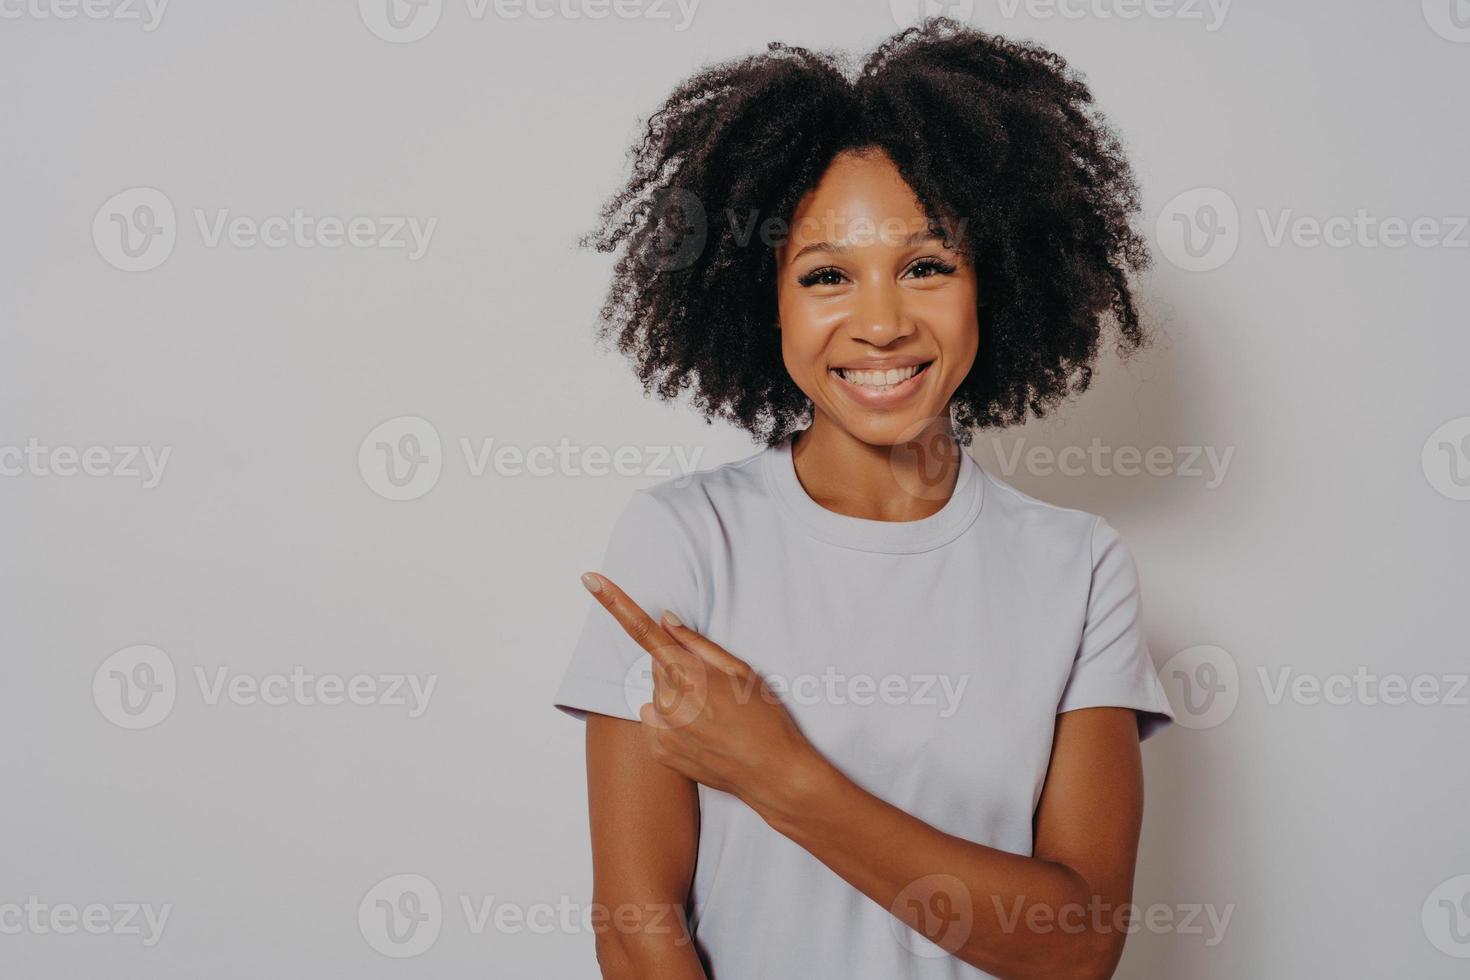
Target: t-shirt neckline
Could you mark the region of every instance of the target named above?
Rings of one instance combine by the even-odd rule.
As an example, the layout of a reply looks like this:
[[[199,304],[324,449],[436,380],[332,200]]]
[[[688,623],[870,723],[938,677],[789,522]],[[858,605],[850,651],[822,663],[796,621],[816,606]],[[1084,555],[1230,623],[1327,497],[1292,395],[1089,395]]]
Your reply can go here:
[[[840,514],[824,507],[809,496],[797,477],[792,452],[793,435],[788,435],[764,453],[764,469],[768,486],[784,512],[809,535],[830,544],[870,552],[909,554],[932,550],[952,541],[971,525],[980,512],[984,494],[984,480],[979,466],[965,449],[960,449],[960,468],[952,493],[941,509],[927,517],[912,521],[882,521]]]

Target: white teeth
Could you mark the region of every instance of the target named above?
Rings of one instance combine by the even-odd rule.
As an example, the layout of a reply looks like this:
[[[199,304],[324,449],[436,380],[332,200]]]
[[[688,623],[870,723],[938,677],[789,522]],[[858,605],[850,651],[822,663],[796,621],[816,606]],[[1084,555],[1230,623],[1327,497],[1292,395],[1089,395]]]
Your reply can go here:
[[[841,368],[837,369],[841,376],[849,382],[860,386],[880,388],[884,388],[895,385],[912,377],[919,372],[919,365],[883,371],[857,371]]]

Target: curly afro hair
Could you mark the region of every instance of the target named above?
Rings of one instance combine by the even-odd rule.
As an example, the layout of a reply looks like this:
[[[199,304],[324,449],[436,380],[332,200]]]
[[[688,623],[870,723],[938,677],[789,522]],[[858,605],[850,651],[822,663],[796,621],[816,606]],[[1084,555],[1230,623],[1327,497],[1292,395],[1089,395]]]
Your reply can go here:
[[[1116,325],[1118,353],[1125,356],[1147,343],[1128,284],[1130,274],[1149,265],[1146,243],[1129,225],[1138,208],[1138,190],[1118,138],[1095,108],[1083,78],[1052,52],[936,17],[887,39],[854,72],[845,57],[772,42],[764,53],[706,68],[681,84],[653,116],[631,150],[632,176],[603,208],[598,226],[582,243],[604,253],[620,250],[598,334],[632,359],[646,393],[672,400],[687,389],[706,420],[727,419],[771,446],[802,425],[812,406],[784,369],[777,323],[776,265],[771,243],[751,233],[768,221],[789,222],[797,204],[841,151],[881,149],[891,158],[936,227],[963,228],[961,247],[981,283],[979,346],[975,364],[949,403],[957,438],[968,445],[971,429],[1012,425],[1045,414],[1066,397],[1088,389],[1105,322]]]

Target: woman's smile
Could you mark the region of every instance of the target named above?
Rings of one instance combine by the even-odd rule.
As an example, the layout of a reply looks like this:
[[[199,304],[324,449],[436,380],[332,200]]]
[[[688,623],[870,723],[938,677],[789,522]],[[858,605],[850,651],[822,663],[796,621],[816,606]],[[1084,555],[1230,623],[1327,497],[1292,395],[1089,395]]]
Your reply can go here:
[[[837,390],[864,407],[880,409],[894,407],[909,401],[921,391],[929,379],[927,368],[934,363],[933,359],[921,361],[910,359],[895,366],[875,358],[871,365],[858,361],[829,369],[829,375],[835,379]]]

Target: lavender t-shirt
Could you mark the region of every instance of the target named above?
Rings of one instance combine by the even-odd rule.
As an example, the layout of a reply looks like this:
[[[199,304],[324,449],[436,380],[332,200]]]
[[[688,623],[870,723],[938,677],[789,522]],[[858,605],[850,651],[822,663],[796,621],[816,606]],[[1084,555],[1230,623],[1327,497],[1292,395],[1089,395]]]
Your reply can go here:
[[[1094,514],[1044,503],[1000,481],[963,453],[955,488],[941,510],[919,521],[885,522],[840,515],[811,500],[796,476],[789,439],[741,460],[635,491],[618,520],[599,569],[656,618],[665,609],[751,664],[770,682],[814,746],[863,788],[945,832],[1017,854],[1032,854],[1032,820],[1047,772],[1057,714],[1082,707],[1117,706],[1137,709],[1141,738],[1168,726],[1173,716],[1145,642],[1137,573],[1130,551],[1111,525]],[[695,943],[720,980],[974,978],[987,975],[944,952],[852,887],[732,796],[700,785],[700,840],[690,903]],[[652,698],[648,657],[590,597],[590,609],[553,703],[576,718],[590,711],[637,721],[639,707]]]

